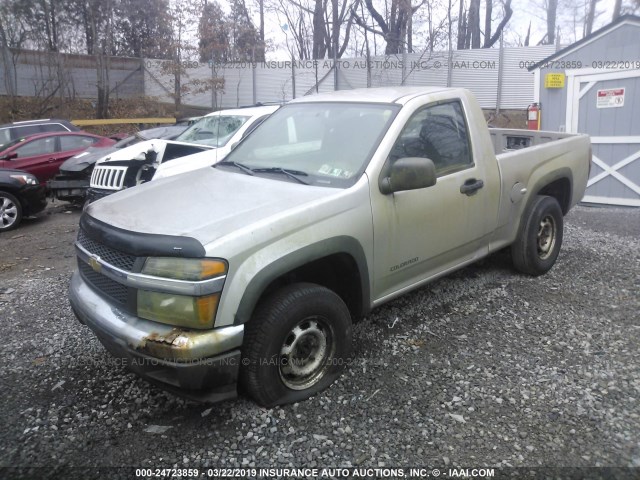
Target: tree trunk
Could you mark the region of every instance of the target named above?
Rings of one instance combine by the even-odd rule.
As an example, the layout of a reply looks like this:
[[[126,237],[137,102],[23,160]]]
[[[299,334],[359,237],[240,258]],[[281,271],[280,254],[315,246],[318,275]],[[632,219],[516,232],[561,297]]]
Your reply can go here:
[[[615,21],[620,15],[621,14],[622,0],[615,0],[615,2],[613,10],[612,21]]]
[[[595,14],[596,5],[598,0],[589,0],[589,6],[585,23],[585,30],[584,35],[590,35],[592,31]]]
[[[332,36],[331,41],[332,45],[331,49],[332,53],[332,58],[337,60],[339,53],[339,35],[340,31],[339,12],[339,4],[338,0],[331,0],[332,6]]]
[[[326,50],[325,37],[326,29],[325,31],[324,12],[324,5],[323,0],[315,0],[315,5],[313,15],[313,49],[312,51],[313,59],[321,59],[325,57]]]
[[[459,7],[458,23],[457,36],[457,49],[460,50],[465,48],[466,32],[466,12],[464,8],[465,3],[464,0],[460,0]]]
[[[558,0],[548,0],[547,15],[546,14],[547,32],[547,44],[551,45],[555,43],[556,33],[556,24],[557,12]]]
[[[511,0],[506,0],[504,4],[504,15],[502,19],[496,29],[495,33],[489,37],[490,36],[486,36],[485,39],[484,48],[489,48],[493,46],[500,38],[504,29],[511,17],[513,13],[511,6]]]
[[[471,39],[471,48],[480,48],[480,39],[481,35],[480,28],[480,0],[471,0],[469,11],[468,29],[470,33]]]
[[[486,5],[485,12],[485,20],[484,43],[483,47],[488,48],[491,37],[492,21],[492,8],[493,0],[486,0],[485,5]]]

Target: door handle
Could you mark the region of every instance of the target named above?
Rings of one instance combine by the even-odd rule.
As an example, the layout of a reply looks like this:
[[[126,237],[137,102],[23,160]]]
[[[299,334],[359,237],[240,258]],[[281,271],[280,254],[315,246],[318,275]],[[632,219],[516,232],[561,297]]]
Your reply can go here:
[[[49,162],[47,163],[51,163],[55,161],[57,159],[53,158],[49,158],[47,161]]]
[[[460,189],[460,193],[465,194],[468,196],[474,195],[479,189],[483,188],[484,184],[483,180],[480,180],[473,178],[465,181],[463,185],[461,185]]]

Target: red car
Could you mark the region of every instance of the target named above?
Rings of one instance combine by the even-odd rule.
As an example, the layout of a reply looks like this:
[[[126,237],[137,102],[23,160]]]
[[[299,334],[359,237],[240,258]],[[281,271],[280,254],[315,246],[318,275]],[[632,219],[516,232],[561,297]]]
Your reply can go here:
[[[4,145],[0,153],[0,168],[6,168],[23,170],[35,175],[40,183],[44,183],[58,173],[59,167],[64,161],[90,147],[108,147],[116,143],[114,140],[84,132],[53,132],[49,133],[39,134],[19,138]]]

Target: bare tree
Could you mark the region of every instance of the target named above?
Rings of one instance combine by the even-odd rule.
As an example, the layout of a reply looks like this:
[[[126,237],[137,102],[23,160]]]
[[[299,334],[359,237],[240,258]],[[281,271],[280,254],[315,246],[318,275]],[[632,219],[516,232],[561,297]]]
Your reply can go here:
[[[295,50],[301,59],[341,58],[348,46],[354,21],[353,9],[359,4],[360,0],[347,0],[343,2],[336,0],[275,0],[270,8],[280,20],[282,16],[286,21],[286,33],[291,33],[295,44]]]
[[[18,82],[17,65],[20,54],[20,50],[28,39],[28,30],[25,12],[23,5],[18,2],[10,4],[4,3],[0,4],[0,52],[2,69],[5,71],[4,79],[7,96],[10,98],[10,116],[17,110]]]
[[[412,23],[411,19],[416,12],[424,5],[426,0],[421,0],[416,6],[412,5],[411,0],[391,0],[391,4],[386,4],[386,8],[383,15],[374,6],[372,0],[364,0],[364,4],[377,26],[373,27],[367,24],[366,20],[360,17],[354,8],[353,11],[355,20],[358,25],[372,33],[382,36],[386,43],[385,54],[389,55],[392,54],[403,53],[407,51],[407,32],[413,31],[407,27]]]
[[[585,21],[584,35],[590,35],[592,32],[595,15],[596,7],[598,0],[589,0],[587,15]]]
[[[465,48],[480,48],[480,39],[481,35],[480,26],[480,0],[470,0],[470,5],[468,14],[466,38],[465,43]]]
[[[502,34],[504,29],[508,23],[512,16],[513,12],[511,5],[511,0],[505,0],[503,5],[504,9],[503,17],[496,28],[495,32],[492,36],[490,27],[491,23],[489,18],[489,27],[485,32],[484,43],[483,47],[488,48],[492,47],[499,39]],[[487,4],[491,3],[491,0],[487,0]]]
[[[457,31],[457,50],[466,49],[465,44],[467,36],[467,11],[465,7],[465,0],[459,0],[458,26]]]

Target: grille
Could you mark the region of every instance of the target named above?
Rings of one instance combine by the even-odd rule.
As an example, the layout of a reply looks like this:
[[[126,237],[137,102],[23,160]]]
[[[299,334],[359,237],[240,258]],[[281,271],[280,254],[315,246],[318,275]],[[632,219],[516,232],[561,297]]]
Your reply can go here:
[[[97,290],[101,292],[120,304],[126,305],[128,297],[128,288],[125,286],[99,273],[94,271],[91,267],[81,260],[78,260],[79,271],[86,281],[92,285]]]
[[[100,257],[104,261],[109,264],[126,271],[131,271],[137,257],[119,251],[96,241],[87,236],[81,228],[78,234],[78,243],[89,252]]]
[[[94,188],[113,190],[122,190],[124,183],[125,175],[128,167],[124,166],[96,166],[93,171],[90,182],[90,186]]]

